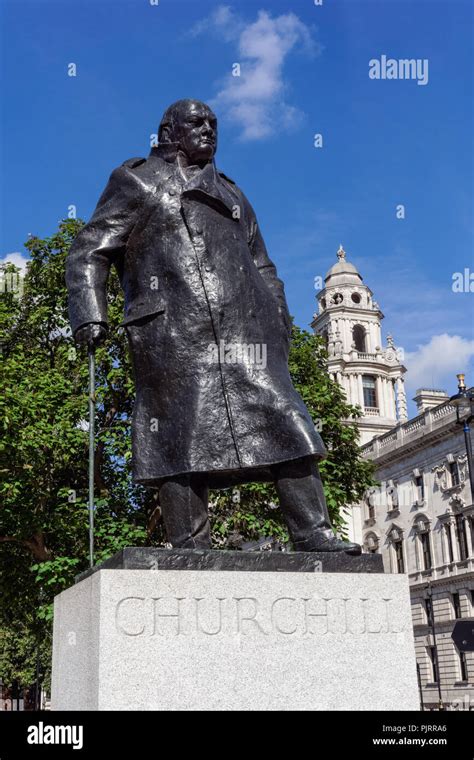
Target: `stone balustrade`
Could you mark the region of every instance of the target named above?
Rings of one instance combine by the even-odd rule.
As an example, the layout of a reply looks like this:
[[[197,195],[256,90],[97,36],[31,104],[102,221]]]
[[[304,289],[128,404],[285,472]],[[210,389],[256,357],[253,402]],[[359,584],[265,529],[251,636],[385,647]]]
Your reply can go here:
[[[420,435],[426,435],[440,427],[446,425],[446,417],[452,415],[452,421],[455,422],[455,407],[448,402],[428,410],[410,421],[398,425],[392,430],[378,437],[361,447],[362,455],[371,459],[376,459],[388,450],[401,447],[407,439],[413,440]],[[365,413],[367,416],[368,412],[366,407]]]

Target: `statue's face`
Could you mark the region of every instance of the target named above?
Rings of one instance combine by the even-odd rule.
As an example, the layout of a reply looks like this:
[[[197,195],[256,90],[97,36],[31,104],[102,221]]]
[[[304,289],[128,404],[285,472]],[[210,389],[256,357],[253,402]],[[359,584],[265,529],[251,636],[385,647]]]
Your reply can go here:
[[[187,156],[191,164],[212,160],[217,148],[217,119],[214,113],[204,104],[190,102],[182,110],[176,129],[176,137],[181,149]]]

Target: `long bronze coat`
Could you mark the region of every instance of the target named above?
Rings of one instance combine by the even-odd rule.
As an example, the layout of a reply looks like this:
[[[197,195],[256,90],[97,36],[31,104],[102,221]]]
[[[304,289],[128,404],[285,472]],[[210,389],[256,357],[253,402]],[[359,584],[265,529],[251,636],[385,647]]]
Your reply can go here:
[[[172,145],[153,148],[148,159],[131,159],[114,171],[90,221],[81,231],[70,249],[67,265],[70,317],[73,331],[90,322],[107,323],[106,284],[111,264],[117,267],[125,293],[125,320],[135,375],[136,393],[132,426],[133,466],[135,481],[154,486],[164,477],[191,472],[207,472],[210,485],[225,486],[234,483],[269,478],[269,465],[308,455],[324,456],[326,450],[301,398],[292,386],[288,370],[289,318],[283,286],[267,253],[252,207],[238,187],[210,163],[190,181],[185,180],[175,159]]]

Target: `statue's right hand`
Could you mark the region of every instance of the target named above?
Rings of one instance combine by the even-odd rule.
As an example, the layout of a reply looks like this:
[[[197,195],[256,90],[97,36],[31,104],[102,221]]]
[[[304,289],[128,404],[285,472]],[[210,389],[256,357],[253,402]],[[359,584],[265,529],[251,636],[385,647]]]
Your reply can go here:
[[[76,343],[95,347],[103,343],[107,335],[107,330],[102,324],[96,323],[90,323],[83,326],[77,330],[74,336]]]

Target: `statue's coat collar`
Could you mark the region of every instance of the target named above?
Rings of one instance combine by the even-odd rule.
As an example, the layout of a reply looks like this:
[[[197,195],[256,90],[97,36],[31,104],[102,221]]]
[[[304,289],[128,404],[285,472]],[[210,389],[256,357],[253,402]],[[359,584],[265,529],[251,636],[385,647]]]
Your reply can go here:
[[[182,191],[182,196],[190,198],[218,208],[221,212],[225,210],[227,214],[233,215],[238,200],[236,196],[222,179],[216,169],[214,161],[211,161],[198,173],[184,184]],[[178,143],[163,143],[151,149],[150,155],[160,158],[168,163],[175,165],[177,171],[177,161]]]

